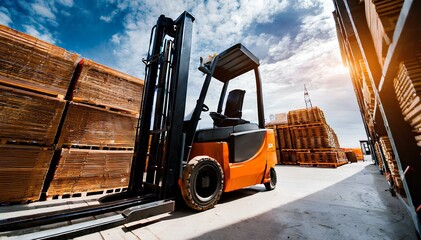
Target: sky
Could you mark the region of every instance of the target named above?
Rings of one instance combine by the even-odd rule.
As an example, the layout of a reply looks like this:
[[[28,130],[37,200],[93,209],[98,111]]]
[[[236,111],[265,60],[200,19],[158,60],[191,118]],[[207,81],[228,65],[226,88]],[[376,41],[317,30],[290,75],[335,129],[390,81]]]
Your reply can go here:
[[[16,29],[76,53],[82,56],[144,80],[144,65],[141,58],[146,58],[149,44],[150,32],[161,13],[175,20],[184,11],[190,12],[194,17],[189,80],[188,99],[186,114],[193,108],[205,76],[197,70],[200,58],[222,51],[237,43],[242,43],[260,59],[260,71],[264,94],[265,118],[268,122],[272,115],[306,107],[304,99],[304,84],[306,85],[313,106],[318,106],[323,110],[328,124],[333,128],[338,135],[341,147],[359,147],[359,140],[367,139],[363,126],[355,95],[348,71],[342,63],[332,11],[334,10],[333,2],[328,0],[232,0],[228,1],[204,0],[162,0],[158,1],[112,0],[2,0],[0,4],[0,24]],[[255,74],[249,73],[234,81],[233,88],[244,88],[246,93],[242,117],[253,122],[257,121],[256,99],[253,79]],[[212,111],[216,110],[219,90],[211,90],[205,101]],[[201,129],[207,127],[212,121],[202,113]],[[222,87],[215,80],[210,89],[218,89]]]

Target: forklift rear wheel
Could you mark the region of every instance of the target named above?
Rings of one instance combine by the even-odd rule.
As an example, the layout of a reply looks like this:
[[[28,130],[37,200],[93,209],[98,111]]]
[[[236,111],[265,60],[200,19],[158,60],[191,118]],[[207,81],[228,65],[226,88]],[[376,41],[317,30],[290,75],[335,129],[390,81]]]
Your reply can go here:
[[[270,181],[266,183],[264,183],[266,190],[271,190],[275,189],[277,182],[277,177],[276,172],[274,168],[271,168],[270,171]]]
[[[220,198],[222,193],[224,182],[224,176],[223,171],[219,163],[215,159],[205,156],[198,156],[189,161],[183,172],[181,191],[185,203],[194,210],[203,211],[214,207]]]

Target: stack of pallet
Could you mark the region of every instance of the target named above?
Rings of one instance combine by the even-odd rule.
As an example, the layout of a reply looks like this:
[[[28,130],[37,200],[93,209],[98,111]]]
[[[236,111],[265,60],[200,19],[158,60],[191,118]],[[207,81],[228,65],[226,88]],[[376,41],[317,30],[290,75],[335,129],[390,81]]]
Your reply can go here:
[[[4,26],[0,25],[0,50],[1,54],[0,63],[0,159],[0,203],[21,202],[35,201],[39,199],[55,148],[54,143],[64,111],[65,105],[64,97],[68,90],[79,56],[30,36],[18,32]]]
[[[128,185],[133,148],[138,116],[143,90],[143,81],[86,59],[80,60],[79,56],[30,36],[0,25],[0,116],[0,204],[16,202],[25,202],[38,200],[42,194],[52,197],[75,194],[80,196],[82,192],[120,190]]]
[[[79,63],[69,98],[70,102],[63,124],[62,130],[58,139],[58,145],[61,150],[61,156],[53,179],[47,193],[48,197],[53,197],[84,192],[95,192],[113,189],[120,191],[128,185],[129,176],[134,144],[135,133],[143,88],[143,84],[141,80],[86,59],[82,59]]]
[[[323,113],[321,109],[317,107],[315,107],[308,109],[301,109],[288,112],[288,122],[291,130],[291,134],[296,151],[297,159],[300,165],[323,166],[336,167],[344,164],[348,162],[345,153],[340,148],[337,136],[331,127],[327,124]]]
[[[374,45],[377,55],[379,63],[382,65],[384,64],[384,59],[387,53],[389,45],[391,44],[395,27],[402,7],[405,0],[365,0],[365,12],[368,26],[371,33]]]
[[[275,139],[277,156],[278,160],[278,164],[297,164],[296,156],[291,136],[290,127],[289,129],[286,112],[281,114],[276,114],[277,117],[266,125],[266,127],[274,130]]]
[[[337,136],[331,127],[327,124],[322,110],[316,106],[310,109],[302,109],[289,111],[287,117],[287,123],[283,124],[271,125],[267,128],[275,129],[277,146],[278,162],[282,164],[294,164],[337,167],[348,162],[344,151],[340,148]]]
[[[420,100],[421,92],[421,53],[418,53],[413,59],[405,61],[400,63],[397,77],[394,80],[394,87],[398,101],[404,117],[405,121],[409,122],[412,127],[415,134],[415,138],[417,142],[417,145],[421,147],[421,98]]]
[[[384,159],[387,163],[389,170],[390,173],[386,173],[386,176],[391,183],[392,181],[395,191],[397,192],[402,196],[406,195],[405,194],[405,193],[402,181],[400,177],[399,171],[392,147],[390,141],[390,139],[386,136],[384,136],[379,138],[379,144],[381,149],[383,153]]]
[[[371,82],[372,82],[369,77],[367,70],[366,65],[363,59],[360,59],[360,76],[363,96],[365,109],[369,110],[366,112],[370,115],[367,117],[372,117],[374,114],[375,102],[375,98],[374,93]]]
[[[383,174],[384,170],[384,165],[382,151],[380,145],[380,143],[379,142],[375,142],[374,149],[375,147],[375,151],[377,158],[379,171],[380,170]]]

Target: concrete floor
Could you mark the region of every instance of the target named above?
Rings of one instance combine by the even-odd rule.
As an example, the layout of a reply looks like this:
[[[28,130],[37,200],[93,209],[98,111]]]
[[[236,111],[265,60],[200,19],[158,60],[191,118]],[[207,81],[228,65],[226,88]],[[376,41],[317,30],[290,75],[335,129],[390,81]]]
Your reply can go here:
[[[208,211],[197,213],[184,207],[171,214],[166,214],[148,219],[77,238],[78,239],[206,239],[356,239],[417,239],[412,221],[399,199],[391,196],[385,179],[371,162],[359,162],[342,166],[336,169],[289,166],[277,166],[278,182],[277,189],[266,192],[263,185],[224,194],[216,207]]]

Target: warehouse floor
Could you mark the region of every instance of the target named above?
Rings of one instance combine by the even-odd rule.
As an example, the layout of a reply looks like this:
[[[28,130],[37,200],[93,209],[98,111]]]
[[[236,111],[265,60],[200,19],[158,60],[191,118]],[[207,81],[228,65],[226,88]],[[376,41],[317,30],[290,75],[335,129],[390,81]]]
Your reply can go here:
[[[417,239],[414,226],[410,217],[398,198],[391,196],[384,176],[380,175],[377,167],[366,161],[344,165],[336,169],[289,166],[277,166],[278,180],[278,187],[273,191],[266,191],[262,185],[224,194],[219,203],[214,209],[199,213],[192,212],[186,208],[182,208],[171,214],[166,214],[138,222],[77,238],[78,239],[348,239]],[[4,217],[8,214],[1,208]]]

